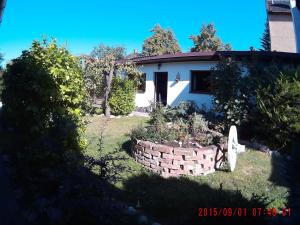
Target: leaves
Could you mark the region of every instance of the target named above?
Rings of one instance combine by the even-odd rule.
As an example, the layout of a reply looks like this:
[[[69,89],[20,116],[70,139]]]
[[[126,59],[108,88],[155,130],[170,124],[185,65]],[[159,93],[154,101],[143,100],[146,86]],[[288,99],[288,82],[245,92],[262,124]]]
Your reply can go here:
[[[299,69],[295,71],[283,71],[273,84],[275,85],[270,85],[264,88],[258,89],[257,98],[258,108],[261,114],[262,123],[269,128],[270,136],[277,135],[277,140],[272,140],[271,144],[276,147],[282,148],[294,137],[300,134],[300,89],[300,84]]]
[[[173,32],[171,29],[164,29],[158,24],[150,31],[154,34],[152,36],[145,40],[143,46],[142,55],[147,56],[151,56],[167,54],[174,54],[180,52],[181,52],[181,50]]]
[[[203,24],[199,35],[191,35],[190,38],[194,43],[194,47],[192,49],[191,47],[191,52],[211,51],[231,50],[232,49],[230,44],[223,44],[220,38],[217,37],[216,32],[217,32],[213,24],[209,24],[207,25]]]

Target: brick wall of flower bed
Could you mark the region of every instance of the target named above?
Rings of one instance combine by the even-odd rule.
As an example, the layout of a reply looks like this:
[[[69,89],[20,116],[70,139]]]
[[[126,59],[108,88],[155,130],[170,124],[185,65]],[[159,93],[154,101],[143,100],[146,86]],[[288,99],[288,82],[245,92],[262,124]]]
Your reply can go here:
[[[138,163],[140,163],[154,172],[166,177],[185,175],[190,175],[195,176],[206,175],[215,171],[215,163],[217,151],[217,146],[211,146],[203,148],[183,148],[167,146],[168,145],[157,144],[147,141],[143,141],[137,140],[133,146],[133,155]]]

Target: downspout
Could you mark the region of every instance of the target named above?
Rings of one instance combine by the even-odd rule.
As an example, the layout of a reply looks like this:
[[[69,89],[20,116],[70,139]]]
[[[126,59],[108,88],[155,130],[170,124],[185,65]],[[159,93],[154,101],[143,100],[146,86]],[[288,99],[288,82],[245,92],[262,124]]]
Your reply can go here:
[[[300,53],[300,0],[290,0],[291,10],[294,23],[294,27],[296,42],[297,53]]]
[[[0,0],[0,25],[2,21],[2,18],[5,6],[6,6],[6,0]]]

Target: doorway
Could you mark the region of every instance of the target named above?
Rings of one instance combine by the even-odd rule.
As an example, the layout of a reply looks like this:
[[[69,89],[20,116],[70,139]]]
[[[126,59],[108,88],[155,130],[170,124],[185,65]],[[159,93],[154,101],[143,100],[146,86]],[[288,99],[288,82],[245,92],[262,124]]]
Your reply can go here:
[[[160,103],[164,105],[165,107],[167,104],[167,100],[168,82],[168,73],[166,72],[155,72],[154,76],[155,90],[155,97],[156,103]]]

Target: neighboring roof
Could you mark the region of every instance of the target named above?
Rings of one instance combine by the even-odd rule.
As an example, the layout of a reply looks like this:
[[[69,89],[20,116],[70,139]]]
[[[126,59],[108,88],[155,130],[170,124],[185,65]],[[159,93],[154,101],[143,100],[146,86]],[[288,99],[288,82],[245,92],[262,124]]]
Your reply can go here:
[[[290,14],[291,14],[290,4],[290,0],[267,0],[267,12],[270,13]]]
[[[0,0],[0,25],[2,21],[3,12],[6,4],[6,0]]]
[[[253,57],[257,57],[264,60],[276,59],[291,60],[296,62],[300,62],[300,54],[294,53],[279,52],[257,51],[213,51],[209,52],[198,52],[182,53],[162,55],[157,56],[141,57],[130,59],[137,64],[147,64],[162,63],[175,62],[198,61],[218,61],[220,58],[220,56],[227,57],[233,57],[239,60],[246,58]]]

